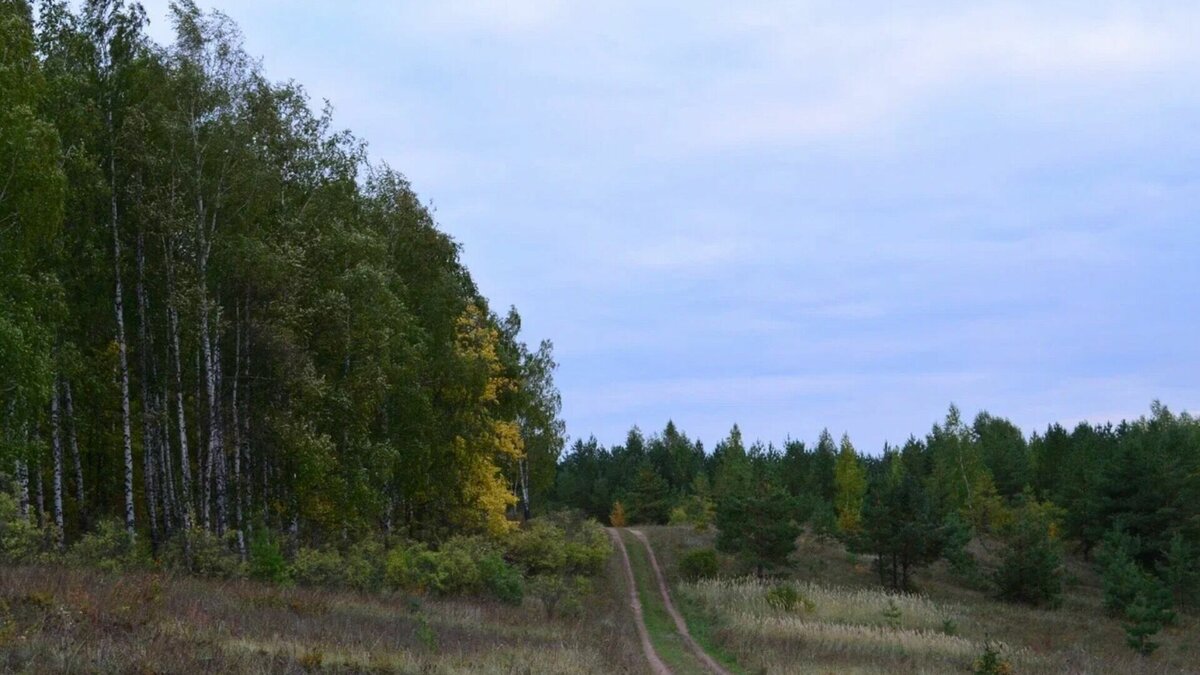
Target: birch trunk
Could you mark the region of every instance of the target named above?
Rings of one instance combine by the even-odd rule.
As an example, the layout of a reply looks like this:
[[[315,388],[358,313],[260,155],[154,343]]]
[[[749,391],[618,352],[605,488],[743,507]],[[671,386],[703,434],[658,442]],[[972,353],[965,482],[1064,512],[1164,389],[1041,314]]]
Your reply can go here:
[[[201,342],[201,359],[204,369],[204,379],[208,408],[208,441],[205,466],[205,520],[217,534],[223,534],[227,523],[227,515],[225,499],[225,480],[226,476],[220,404],[220,357],[218,336],[211,332],[220,321],[219,314],[211,323],[207,297],[203,301],[200,320]],[[209,505],[208,492],[210,486],[215,489],[215,522],[209,520]],[[206,258],[201,258],[201,272],[207,268]]]
[[[175,485],[175,474],[171,452],[170,431],[170,421],[167,414],[168,408],[166,387],[165,383],[157,396],[157,409],[160,414],[161,422],[158,426],[159,438],[158,445],[159,451],[158,464],[161,478],[159,484],[163,491],[162,497],[164,508],[164,521],[168,523],[166,529],[171,533],[180,521],[180,510]]]
[[[32,465],[32,476],[34,501],[33,506],[36,524],[39,528],[44,526],[43,517],[45,506],[42,472],[40,465],[40,460]]]
[[[205,354],[207,350],[206,345],[196,354],[196,394],[195,398],[196,406],[195,415],[198,429],[197,440],[200,455],[198,459],[198,469],[200,476],[200,518],[202,527],[211,530],[211,503],[210,494],[212,478],[212,471],[211,452],[205,441],[204,433],[206,426],[201,421],[204,417],[203,409],[205,370],[202,366],[202,360],[206,360]],[[202,330],[202,345],[206,344],[208,339],[206,330]]]
[[[72,456],[75,487],[76,506],[79,512],[81,525],[86,526],[86,518],[85,491],[81,457],[78,444],[71,383],[69,379],[64,381],[64,411],[67,418],[68,443],[70,447]]]
[[[185,535],[188,536],[193,523],[194,505],[192,486],[192,478],[186,419],[186,414],[181,362],[180,331],[178,313],[174,304],[173,259],[168,250],[166,257],[168,284],[168,303],[167,312],[171,343],[171,357],[173,368],[175,391],[176,413],[180,450],[181,513]]]
[[[16,474],[18,497],[18,503],[19,513],[22,518],[28,521],[30,508],[30,495],[28,470],[26,462],[21,459],[16,459]]]
[[[140,389],[142,405],[143,461],[143,474],[145,498],[150,524],[151,547],[156,550],[160,537],[156,462],[158,435],[156,427],[158,423],[155,403],[150,394],[150,385],[153,378],[153,346],[148,327],[148,303],[145,285],[145,262],[143,233],[139,227],[137,240],[136,263],[137,274],[136,291],[137,299],[139,351],[141,376]]]
[[[54,519],[57,529],[58,544],[60,549],[64,544],[63,489],[63,453],[60,426],[58,378],[56,378],[53,385],[50,416],[53,465]]]
[[[234,516],[234,527],[236,532],[239,555],[245,560],[246,554],[244,531],[242,500],[244,492],[242,484],[242,441],[239,414],[239,381],[241,376],[242,358],[242,315],[240,309],[235,307],[235,369],[232,385],[232,403],[231,407],[232,423],[231,428],[234,436],[233,449],[233,494],[235,511]]]
[[[113,242],[114,264],[114,312],[116,324],[116,339],[118,351],[118,376],[120,381],[122,416],[122,436],[124,459],[125,525],[131,537],[135,532],[134,479],[134,464],[132,446],[131,415],[128,360],[125,330],[123,300],[123,289],[121,271],[121,243],[119,235],[115,164],[115,150],[110,150],[109,164],[112,187],[110,198],[110,220]],[[112,143],[112,114],[110,109],[108,117],[108,130]]]
[[[519,473],[523,512],[524,521],[528,521],[531,516],[530,494],[529,492],[528,463],[526,458],[519,459]]]

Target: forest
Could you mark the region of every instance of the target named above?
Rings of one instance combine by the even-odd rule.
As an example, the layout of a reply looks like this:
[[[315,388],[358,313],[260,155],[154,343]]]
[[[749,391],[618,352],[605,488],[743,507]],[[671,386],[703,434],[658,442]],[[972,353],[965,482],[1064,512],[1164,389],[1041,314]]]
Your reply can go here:
[[[244,555],[248,531],[261,527],[305,541],[343,542],[377,531],[438,540],[451,532],[500,533],[519,502],[524,510],[550,487],[563,436],[550,342],[526,346],[517,311],[493,311],[459,260],[459,246],[442,232],[401,173],[368,161],[364,142],[334,127],[329,106],[315,110],[300,84],[267,81],[228,18],[185,1],[172,5],[175,42],[166,48],[148,39],[141,6],[118,1],[42,2],[35,13],[24,0],[3,0],[0,76],[0,308],[0,464],[20,512],[51,528],[59,546],[69,545],[104,519],[116,518],[154,549],[195,529],[230,539]]]

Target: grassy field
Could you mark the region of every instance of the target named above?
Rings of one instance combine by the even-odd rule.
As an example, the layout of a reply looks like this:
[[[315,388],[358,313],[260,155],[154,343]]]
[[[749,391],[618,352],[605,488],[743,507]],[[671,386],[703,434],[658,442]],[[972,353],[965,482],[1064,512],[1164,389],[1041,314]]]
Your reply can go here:
[[[968,672],[989,641],[997,646],[1018,673],[1157,673],[1200,672],[1200,621],[1188,615],[1157,637],[1162,646],[1151,658],[1139,657],[1127,648],[1120,622],[1103,615],[1099,579],[1080,561],[1070,561],[1063,606],[1057,610],[1041,610],[999,602],[955,579],[945,567],[935,566],[919,575],[920,594],[893,594],[881,590],[866,558],[853,557],[837,544],[804,537],[795,556],[796,566],[789,580],[811,604],[811,609],[779,610],[768,603],[764,595],[775,583],[740,577],[693,583],[674,582],[676,600],[691,622],[710,625],[711,638],[750,672],[810,673]],[[666,573],[673,576],[677,557],[690,547],[711,545],[712,535],[681,527],[641,528],[649,535]],[[900,611],[889,619],[884,613],[890,602]]]
[[[643,673],[646,667],[625,607],[626,590],[614,557],[581,617],[548,619],[540,604],[529,599],[520,609],[485,601],[445,600],[399,596],[384,597],[271,586],[253,582],[216,582],[146,573],[112,574],[56,567],[0,568],[0,672],[158,673],[233,672],[572,673]]]

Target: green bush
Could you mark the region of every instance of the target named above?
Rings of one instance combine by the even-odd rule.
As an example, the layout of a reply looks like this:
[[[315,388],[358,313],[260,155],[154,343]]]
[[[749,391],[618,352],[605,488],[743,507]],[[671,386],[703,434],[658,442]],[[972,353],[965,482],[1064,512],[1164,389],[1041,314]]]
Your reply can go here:
[[[768,605],[779,611],[789,612],[801,609],[806,612],[812,611],[815,607],[814,603],[797,590],[792,584],[784,583],[769,589],[765,594],[765,599]]]
[[[57,541],[57,530],[52,526],[48,528],[38,528],[32,519],[20,517],[16,501],[7,493],[0,493],[0,562],[10,564],[41,562],[54,557]]]
[[[495,546],[481,537],[455,536],[446,541],[438,551],[438,575],[441,580],[441,585],[437,590],[444,594],[475,594],[484,591],[484,581],[479,562],[484,558],[497,552]]]
[[[556,573],[562,571],[567,564],[566,535],[562,528],[545,520],[540,519],[530,522],[526,528],[513,533],[507,541],[508,557],[531,575]]]
[[[1171,607],[1171,593],[1157,584],[1147,584],[1124,610],[1126,619],[1124,626],[1128,645],[1141,655],[1148,656],[1159,646],[1149,638],[1156,634],[1166,625],[1174,623],[1175,614]]]
[[[1014,672],[1010,661],[1004,657],[996,647],[989,641],[985,643],[985,650],[983,654],[977,658],[973,665],[973,673],[976,675],[1010,675]]]
[[[679,574],[683,579],[691,581],[716,577],[719,572],[719,565],[716,551],[711,548],[699,548],[690,550],[684,554],[679,563]]]
[[[150,557],[148,551],[138,546],[135,539],[118,519],[101,520],[95,531],[80,538],[71,548],[67,556],[68,562],[73,565],[95,567],[107,571],[117,572],[150,565]]]
[[[333,587],[340,587],[346,585],[345,566],[342,556],[335,550],[330,548],[317,549],[305,547],[301,547],[296,553],[294,559],[288,568],[289,577],[298,584],[306,586]]]
[[[568,573],[592,576],[600,573],[612,552],[611,540],[602,527],[592,519],[581,523],[575,531],[571,533],[564,547],[565,559],[565,569]]]
[[[384,565],[384,584],[386,588],[393,590],[405,589],[409,587],[414,551],[407,547],[401,545],[395,547],[386,554]]]
[[[194,526],[188,534],[181,532],[166,542],[162,550],[161,558],[163,565],[170,568],[183,570],[197,576],[219,579],[244,578],[248,572],[247,566],[235,552],[236,542],[236,534],[231,532],[223,540],[207,530]]]
[[[251,577],[257,580],[281,583],[288,581],[288,568],[277,539],[273,533],[267,528],[258,528],[253,533],[249,547],[249,573]]]
[[[480,562],[491,555],[500,555],[494,545],[479,537],[458,537],[448,539],[439,550],[433,551],[420,544],[396,548],[388,555],[385,570],[385,581],[391,588],[444,595],[480,593],[486,588]]]
[[[541,602],[548,617],[563,616],[578,616],[583,611],[583,598],[591,589],[590,582],[582,576],[566,577],[559,575],[540,575],[530,578],[527,585],[529,593]]]
[[[479,565],[482,580],[484,585],[491,594],[504,603],[516,606],[522,605],[524,594],[524,581],[518,570],[507,564],[498,553],[492,553],[480,560]]]
[[[356,590],[363,592],[378,592],[384,585],[386,556],[383,547],[379,542],[371,539],[366,539],[352,546],[344,556],[344,574],[347,585]]]

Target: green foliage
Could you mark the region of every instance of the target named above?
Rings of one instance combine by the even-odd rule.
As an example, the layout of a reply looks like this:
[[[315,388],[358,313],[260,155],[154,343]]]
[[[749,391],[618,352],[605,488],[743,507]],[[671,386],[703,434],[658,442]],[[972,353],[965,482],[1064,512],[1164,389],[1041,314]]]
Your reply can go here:
[[[917,568],[930,564],[940,556],[946,544],[947,530],[937,519],[920,480],[905,470],[895,456],[889,456],[889,470],[873,480],[868,493],[859,534],[850,540],[851,550],[876,555],[875,567],[882,583],[898,590],[908,590],[910,586],[910,575]]]
[[[272,532],[265,528],[256,528],[251,536],[248,550],[249,560],[248,569],[250,577],[257,580],[278,583],[288,582],[288,567],[277,538]]]
[[[630,524],[667,524],[671,508],[671,490],[664,478],[657,473],[651,465],[645,464],[638,471],[626,495],[627,514]]]
[[[835,495],[838,529],[843,533],[850,535],[858,533],[862,526],[862,517],[863,501],[867,486],[865,471],[848,436],[843,436],[834,472]]]
[[[0,492],[0,563],[9,564],[26,564],[40,561],[51,555],[54,549],[53,536],[38,528],[30,519],[21,517],[16,502],[7,494]]]
[[[881,612],[885,625],[892,629],[899,629],[902,624],[902,611],[892,598],[889,598],[887,604]]]
[[[1170,594],[1160,587],[1148,585],[1124,608],[1125,620],[1123,625],[1126,633],[1127,644],[1139,654],[1148,656],[1159,646],[1150,639],[1165,626],[1174,622],[1175,618],[1174,612],[1170,608]]]
[[[161,552],[161,561],[164,567],[185,571],[196,576],[218,579],[228,579],[243,578],[248,575],[248,567],[235,552],[235,544],[232,533],[224,539],[202,528],[195,527],[189,532],[179,532],[166,543]]]
[[[138,546],[136,540],[125,528],[123,523],[116,519],[106,519],[99,522],[96,530],[81,537],[70,549],[67,555],[67,560],[71,565],[94,567],[107,571],[119,572],[148,566],[150,562],[148,551]]]
[[[1048,504],[1027,500],[1018,511],[1016,520],[1006,533],[1007,540],[1000,567],[993,576],[1000,599],[1037,606],[1057,607],[1061,603],[1062,583],[1062,555],[1056,535],[1056,526],[1059,510]]]
[[[798,610],[811,613],[815,608],[815,604],[801,593],[795,586],[789,583],[781,583],[765,591],[764,599],[770,607],[782,612],[792,612]]]
[[[502,556],[497,553],[492,553],[487,555],[479,561],[480,574],[484,587],[495,597],[506,604],[520,606],[524,596],[524,581],[519,571],[505,562]]]
[[[540,601],[549,618],[560,616],[578,616],[583,610],[583,599],[591,590],[591,584],[587,578],[581,576],[537,575],[528,580],[526,587],[529,594]]]
[[[384,584],[386,555],[383,546],[378,542],[372,539],[365,539],[351,546],[343,557],[345,583],[351,588],[363,592],[375,592],[381,590]]]
[[[507,542],[508,557],[529,575],[559,573],[566,567],[567,556],[565,532],[558,526],[544,520],[536,519],[529,523],[527,527],[510,535]]]
[[[1200,608],[1200,553],[1195,546],[1191,545],[1181,533],[1176,533],[1172,538],[1164,560],[1159,566],[1159,575],[1174,596],[1176,604],[1182,607]]]
[[[345,563],[342,557],[336,550],[329,548],[314,548],[302,547],[297,550],[293,560],[288,567],[288,577],[299,585],[335,588],[346,585],[346,574]]]
[[[761,576],[767,569],[786,566],[790,555],[795,548],[795,540],[800,531],[793,519],[794,505],[789,495],[777,486],[764,481],[754,489],[740,494],[728,494],[722,497],[717,510],[717,549],[738,556]]]
[[[711,548],[698,548],[687,551],[679,560],[679,574],[681,578],[691,581],[716,577],[719,573],[719,564],[716,551]]]
[[[573,573],[590,576],[599,573],[611,552],[610,540],[600,525],[591,519],[572,523],[559,521],[548,517],[533,520],[524,528],[509,535],[506,544],[508,558],[528,575]]]
[[[973,662],[973,674],[978,675],[1012,675],[1014,670],[1010,661],[1004,657],[990,640],[985,643],[985,649],[983,654]]]

